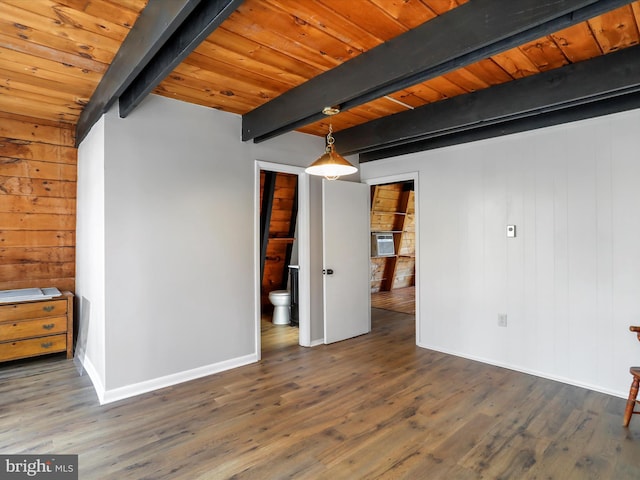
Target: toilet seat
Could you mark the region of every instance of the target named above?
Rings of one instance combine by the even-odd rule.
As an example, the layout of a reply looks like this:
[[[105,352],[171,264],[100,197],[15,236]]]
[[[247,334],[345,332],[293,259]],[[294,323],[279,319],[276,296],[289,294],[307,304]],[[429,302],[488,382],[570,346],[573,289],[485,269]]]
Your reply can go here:
[[[287,290],[276,290],[269,293],[269,296],[290,296],[290,292]]]

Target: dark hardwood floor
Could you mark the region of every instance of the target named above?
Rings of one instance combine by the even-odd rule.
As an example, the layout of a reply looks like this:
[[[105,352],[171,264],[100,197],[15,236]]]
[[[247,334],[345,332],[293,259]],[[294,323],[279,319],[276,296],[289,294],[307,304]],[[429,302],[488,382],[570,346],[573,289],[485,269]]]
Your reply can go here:
[[[414,318],[410,315],[373,309],[373,333],[333,345],[304,348],[288,341],[276,342],[277,335],[285,337],[295,329],[279,327],[265,344],[262,362],[100,407],[87,376],[80,376],[73,362],[60,357],[0,365],[0,453],[79,453],[80,479],[329,479],[635,479],[640,478],[640,419],[633,419],[628,430],[621,426],[625,400],[416,347],[414,336]]]

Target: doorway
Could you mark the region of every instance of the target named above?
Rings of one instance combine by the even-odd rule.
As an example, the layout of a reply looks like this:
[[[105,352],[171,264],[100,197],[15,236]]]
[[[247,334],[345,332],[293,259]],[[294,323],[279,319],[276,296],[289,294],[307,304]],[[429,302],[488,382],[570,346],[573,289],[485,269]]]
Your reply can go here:
[[[418,304],[416,292],[418,285],[418,257],[417,200],[417,172],[403,176],[386,177],[368,180],[371,196],[371,308],[414,316],[416,324],[416,339],[418,324]]]
[[[261,169],[260,174],[260,300],[261,318],[261,343],[263,352],[288,346],[290,344],[298,344],[298,304],[297,293],[298,245],[296,239],[297,228],[298,192],[298,175]]]
[[[308,177],[302,168],[259,161],[255,162],[255,200],[254,204],[255,244],[255,275],[256,327],[255,331],[257,356],[261,359],[263,346],[270,349],[277,348],[278,343],[293,343],[305,346],[310,345],[310,300],[309,273],[310,265],[309,242],[309,186]],[[297,274],[297,326],[273,324],[273,308],[268,297],[271,290],[291,290],[289,268],[293,264],[300,265]],[[271,190],[267,193],[271,198],[271,211],[269,224],[265,226],[265,218],[261,213],[268,202],[263,202],[265,190]],[[263,243],[260,238],[267,234],[268,243]],[[265,179],[269,180],[270,186],[265,189]]]

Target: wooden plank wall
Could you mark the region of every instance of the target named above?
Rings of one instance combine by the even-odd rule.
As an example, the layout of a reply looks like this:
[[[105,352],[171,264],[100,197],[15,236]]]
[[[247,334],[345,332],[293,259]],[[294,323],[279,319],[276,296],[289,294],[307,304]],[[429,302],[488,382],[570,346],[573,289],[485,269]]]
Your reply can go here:
[[[372,232],[386,232],[393,233],[395,250],[395,255],[376,257],[371,257],[370,270],[371,293],[373,293],[411,286],[415,284],[415,199],[413,190],[404,189],[404,183],[400,183],[372,186],[371,211],[370,228]]]
[[[261,288],[261,303],[263,308],[270,308],[271,304],[268,298],[269,291],[286,289],[288,277],[288,271],[285,264],[287,249],[293,243],[295,239],[289,236],[290,223],[294,202],[297,180],[297,175],[278,172],[276,178],[272,214],[270,224],[265,265]],[[261,171],[260,205],[262,205],[262,196],[264,189],[264,171]]]
[[[0,290],[33,287],[56,287],[62,290],[75,291],[75,229],[77,162],[77,150],[74,146],[74,130],[59,124],[0,112]]]

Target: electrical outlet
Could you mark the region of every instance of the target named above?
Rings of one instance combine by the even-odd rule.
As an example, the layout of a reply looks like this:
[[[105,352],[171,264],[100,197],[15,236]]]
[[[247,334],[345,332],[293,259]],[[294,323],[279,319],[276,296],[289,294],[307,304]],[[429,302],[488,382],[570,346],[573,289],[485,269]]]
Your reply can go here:
[[[507,327],[507,314],[498,314],[498,326],[503,327]]]

